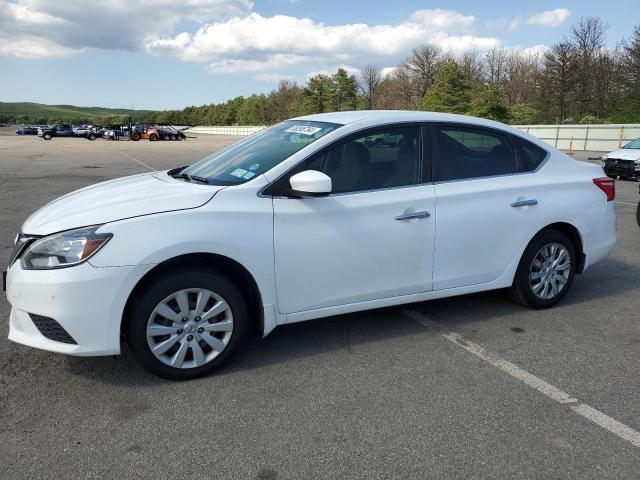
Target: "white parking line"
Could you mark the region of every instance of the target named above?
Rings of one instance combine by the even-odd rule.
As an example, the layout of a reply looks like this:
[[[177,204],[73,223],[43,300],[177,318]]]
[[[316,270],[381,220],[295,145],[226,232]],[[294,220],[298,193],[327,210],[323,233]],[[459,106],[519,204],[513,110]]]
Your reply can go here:
[[[424,326],[439,333],[444,338],[510,375],[561,404],[567,404],[571,410],[589,420],[604,429],[640,448],[640,432],[633,429],[586,404],[582,403],[567,393],[513,364],[456,333],[443,331],[437,323],[420,313],[410,310],[405,310],[404,314]]]
[[[628,205],[632,206],[636,206],[638,204],[634,203],[624,202],[619,201],[615,201],[616,204]]]
[[[125,152],[119,150],[115,148],[112,148],[112,150],[116,151],[119,153],[128,157],[147,168],[151,171],[155,171],[157,170],[144,162]]]

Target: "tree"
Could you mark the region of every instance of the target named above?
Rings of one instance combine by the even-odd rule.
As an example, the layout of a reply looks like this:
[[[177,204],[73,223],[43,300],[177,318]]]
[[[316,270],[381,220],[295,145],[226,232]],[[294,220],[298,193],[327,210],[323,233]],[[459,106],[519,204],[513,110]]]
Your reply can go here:
[[[329,76],[322,74],[317,74],[309,79],[307,85],[304,89],[305,99],[304,104],[306,113],[321,113],[330,111],[331,101],[331,79]]]
[[[458,63],[453,61],[449,61],[440,68],[435,82],[424,97],[422,104],[422,109],[432,111],[465,114],[470,111],[471,87],[469,82]]]
[[[555,120],[560,124],[567,118],[570,96],[575,85],[575,66],[576,58],[575,51],[568,42],[564,41],[554,45],[545,55],[544,60],[543,87],[541,93],[541,101],[547,108],[551,117],[555,116]]]
[[[277,88],[270,93],[268,97],[269,108],[266,123],[275,123],[296,116],[306,113],[303,103],[304,99],[304,94],[303,90],[296,82],[286,79],[281,79],[278,83]]]
[[[491,84],[500,85],[504,82],[506,75],[507,64],[509,53],[504,47],[499,46],[488,50],[485,57],[486,63],[486,81]]]
[[[500,89],[495,85],[489,83],[479,97],[474,100],[472,109],[473,115],[502,122],[507,121],[509,114],[508,108],[506,106],[503,101]]]
[[[365,103],[364,108],[368,110],[375,109],[379,86],[382,81],[382,74],[380,69],[373,65],[366,65],[361,71],[359,78],[359,86],[365,97]]]
[[[485,66],[482,61],[478,52],[474,50],[464,52],[462,56],[460,63],[465,76],[469,81],[474,92],[480,92],[484,86],[484,81],[483,77],[485,69]]]
[[[442,61],[441,56],[441,51],[438,47],[428,44],[423,44],[413,49],[410,56],[406,62],[406,66],[409,70],[417,99],[422,99],[426,94],[429,89],[434,83],[436,79],[438,69]]]
[[[336,73],[330,77],[329,88],[329,111],[342,111],[355,110],[357,101],[357,82],[354,75],[349,75],[344,68],[339,68]]]
[[[594,90],[593,71],[597,53],[603,49],[605,45],[607,27],[599,18],[595,17],[581,18],[578,23],[571,28],[571,38],[569,41],[574,50],[575,60],[575,105],[574,110],[577,118],[581,118],[588,113],[594,113],[593,102],[594,97],[601,93]]]

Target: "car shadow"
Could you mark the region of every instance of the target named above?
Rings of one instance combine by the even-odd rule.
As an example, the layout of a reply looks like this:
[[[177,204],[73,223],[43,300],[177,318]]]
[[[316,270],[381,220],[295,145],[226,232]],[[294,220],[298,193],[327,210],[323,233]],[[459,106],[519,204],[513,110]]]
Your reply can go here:
[[[330,317],[311,321],[279,326],[264,339],[252,337],[244,348],[213,376],[220,378],[243,371],[258,369],[337,351],[351,351],[364,344],[383,342],[405,336],[434,335],[433,331],[423,327],[402,313],[406,310],[418,311],[435,320],[440,328],[446,329],[523,313],[532,319],[539,315],[538,311],[528,309],[510,301],[504,290],[485,292]],[[640,284],[640,266],[609,258],[604,260],[576,278],[571,290],[557,308],[569,308],[575,305],[607,299],[616,296],[624,297],[626,292],[637,289]],[[145,372],[137,363],[125,343],[122,355],[115,357],[67,357],[67,369],[73,374],[124,387],[142,388],[168,382]],[[606,288],[602,287],[606,278]]]

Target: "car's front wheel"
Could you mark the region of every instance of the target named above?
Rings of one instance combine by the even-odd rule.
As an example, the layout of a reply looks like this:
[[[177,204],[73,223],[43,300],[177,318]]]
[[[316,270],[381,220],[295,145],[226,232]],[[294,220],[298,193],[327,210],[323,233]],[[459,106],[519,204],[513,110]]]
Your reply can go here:
[[[510,293],[515,301],[529,307],[539,309],[551,307],[557,303],[565,296],[572,284],[575,272],[576,256],[573,244],[567,236],[560,232],[553,230],[547,230],[539,234],[533,239],[525,250],[518,267]]]
[[[241,344],[247,332],[248,322],[246,302],[235,284],[219,273],[211,270],[182,269],[174,273],[166,273],[148,284],[132,305],[128,318],[126,331],[128,342],[135,356],[145,369],[158,376],[174,380],[190,379],[208,374],[220,366]]]

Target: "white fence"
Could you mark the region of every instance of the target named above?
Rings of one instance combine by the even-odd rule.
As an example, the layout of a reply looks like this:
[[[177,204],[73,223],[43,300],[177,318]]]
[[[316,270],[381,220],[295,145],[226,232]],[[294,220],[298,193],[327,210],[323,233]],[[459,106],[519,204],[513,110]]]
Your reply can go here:
[[[560,149],[567,150],[573,138],[573,150],[602,151],[610,151],[616,149],[620,141],[621,133],[623,138],[622,145],[633,139],[640,138],[640,124],[609,124],[587,125],[577,124],[579,125],[520,125],[516,127]]]
[[[573,150],[602,151],[608,151],[616,149],[620,141],[621,132],[623,139],[623,144],[633,139],[640,138],[640,124],[607,124],[587,125],[578,124],[574,125],[517,125],[516,127],[560,149],[567,150],[573,138]],[[206,134],[227,135],[246,136],[265,128],[264,126],[199,126],[190,128],[188,132],[196,134]]]
[[[262,126],[196,126],[188,129],[187,132],[195,134],[203,134],[224,135],[245,136],[250,135],[266,127]]]

